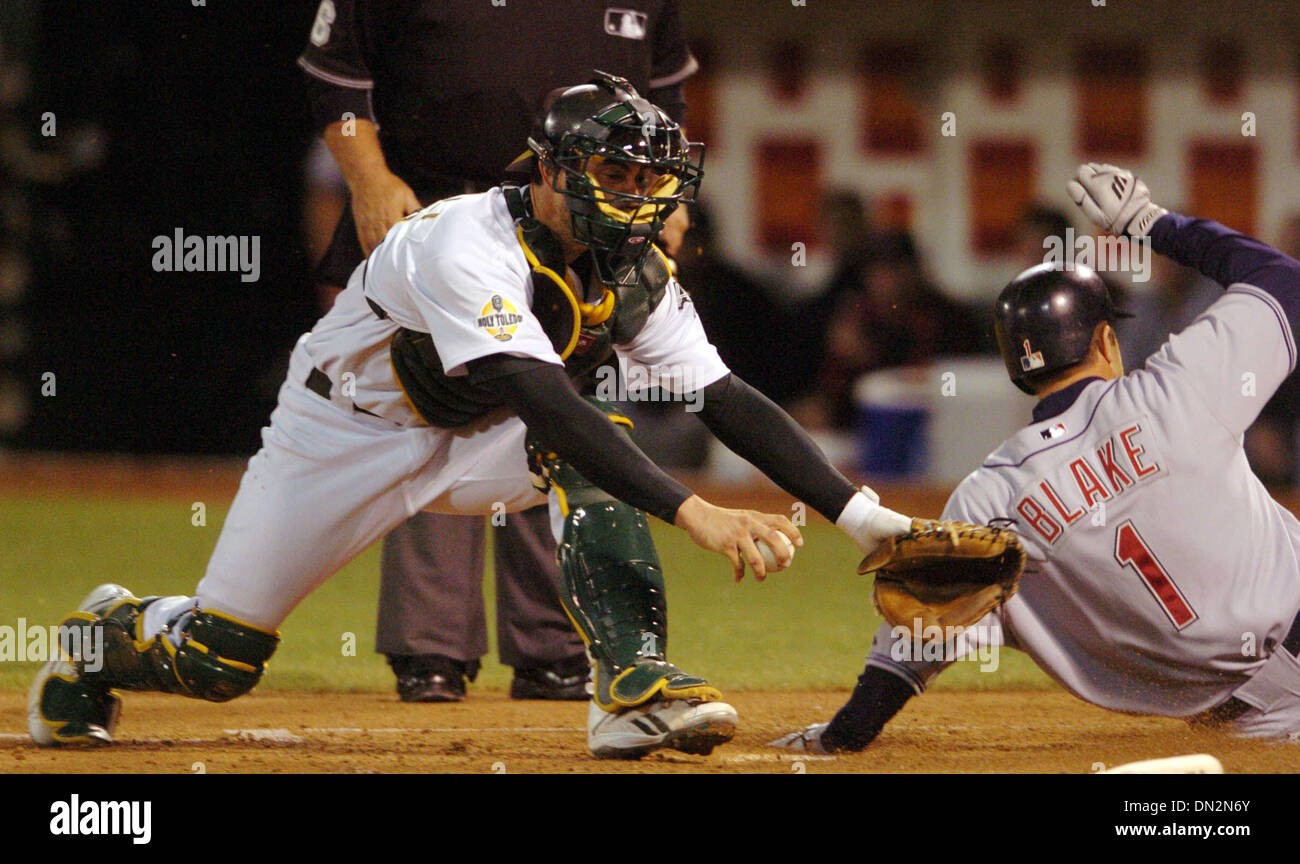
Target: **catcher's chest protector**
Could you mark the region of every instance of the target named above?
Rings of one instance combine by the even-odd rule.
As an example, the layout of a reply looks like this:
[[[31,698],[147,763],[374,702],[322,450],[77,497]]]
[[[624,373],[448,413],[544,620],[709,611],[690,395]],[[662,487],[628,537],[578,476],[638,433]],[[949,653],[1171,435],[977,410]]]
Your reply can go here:
[[[606,288],[601,300],[586,304],[560,274],[567,273],[562,247],[551,231],[529,215],[520,187],[503,186],[506,203],[516,222],[516,236],[532,269],[533,296],[531,308],[572,378],[582,378],[610,358],[615,344],[628,344],[640,331],[665,294],[670,276],[665,256],[655,248],[647,258],[639,280],[634,285]],[[430,425],[451,429],[477,419],[502,404],[499,394],[491,387],[470,382],[469,376],[446,376],[432,335],[402,327],[393,338],[390,350],[396,377],[416,411]]]

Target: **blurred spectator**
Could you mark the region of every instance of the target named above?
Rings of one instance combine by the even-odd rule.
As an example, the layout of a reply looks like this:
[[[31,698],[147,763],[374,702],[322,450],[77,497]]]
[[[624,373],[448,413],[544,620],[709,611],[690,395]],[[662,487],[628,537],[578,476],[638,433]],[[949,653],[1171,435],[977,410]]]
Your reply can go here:
[[[839,188],[826,193],[822,200],[822,229],[832,257],[832,273],[821,296],[834,308],[844,295],[857,294],[862,290],[863,272],[871,260],[875,234],[868,215],[867,205],[860,194],[851,189]]]
[[[702,207],[696,207],[681,259],[682,283],[691,292],[707,331],[723,358],[735,372],[774,401],[786,405],[806,395],[822,364],[827,330],[832,317],[844,298],[859,295],[863,289],[865,269],[872,256],[873,233],[863,198],[850,188],[829,191],[822,199],[822,236],[826,239],[832,261],[830,278],[811,296],[797,298],[786,295],[726,259],[716,244],[710,214]],[[779,346],[781,362],[772,363],[773,346]]]
[[[770,289],[724,256],[717,243],[711,213],[700,203],[692,208],[690,225],[678,257],[678,279],[690,294],[709,337],[730,369],[774,401],[781,402],[794,392],[784,365],[788,353],[784,344],[780,351],[782,363],[773,363],[773,345],[782,345],[782,334],[787,329],[783,309],[775,300]]]
[[[877,237],[868,215],[867,203],[858,192],[847,188],[832,189],[822,198],[822,235],[828,244],[832,262],[831,274],[818,294],[790,306],[781,320],[782,343],[786,348],[779,372],[781,379],[777,401],[797,399],[807,394],[809,382],[814,381],[825,361],[827,349],[827,337],[835,315],[850,299],[861,295],[866,281],[866,271],[873,258]],[[815,410],[810,417],[816,427],[825,426]]]
[[[801,406],[802,421],[818,426],[849,427],[853,421],[852,385],[859,376],[884,368],[925,364],[934,356],[973,353],[981,346],[976,316],[946,296],[927,280],[911,235],[893,231],[880,239],[870,262],[863,271],[863,291],[843,297],[830,321],[825,358],[818,376],[819,394],[815,403]]]

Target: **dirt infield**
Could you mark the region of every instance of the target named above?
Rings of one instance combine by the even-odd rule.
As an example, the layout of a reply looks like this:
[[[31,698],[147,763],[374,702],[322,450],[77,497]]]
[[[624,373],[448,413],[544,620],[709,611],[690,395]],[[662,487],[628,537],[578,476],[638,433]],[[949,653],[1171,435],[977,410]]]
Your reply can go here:
[[[734,741],[704,758],[665,751],[636,762],[600,762],[587,755],[582,727],[586,706],[573,703],[512,702],[500,694],[477,694],[464,704],[407,706],[388,694],[255,693],[222,706],[148,694],[128,694],[117,747],[98,750],[37,749],[26,736],[23,694],[0,692],[0,773],[792,773],[1022,773],[1083,773],[1136,760],[1200,752],[1215,754],[1229,773],[1300,772],[1300,743],[1238,741],[1215,733],[1194,731],[1179,721],[1125,716],[1096,709],[1059,692],[1024,691],[971,693],[938,692],[914,700],[864,754],[798,758],[763,746],[766,741],[811,721],[828,718],[847,696],[832,692],[734,693],[729,697],[742,716],[742,730]]]

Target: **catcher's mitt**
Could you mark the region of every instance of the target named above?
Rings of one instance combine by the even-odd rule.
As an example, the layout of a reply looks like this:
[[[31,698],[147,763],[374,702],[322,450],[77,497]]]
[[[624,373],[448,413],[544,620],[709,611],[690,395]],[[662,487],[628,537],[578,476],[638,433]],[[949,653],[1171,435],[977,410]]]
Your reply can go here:
[[[923,635],[915,629],[918,618],[922,630],[934,624],[942,628],[970,626],[1011,597],[1016,591],[1025,560],[1025,552],[1017,536],[1009,530],[960,522],[914,519],[910,533],[890,538],[860,563],[859,574],[875,573],[874,605],[891,626],[906,627],[915,638]]]

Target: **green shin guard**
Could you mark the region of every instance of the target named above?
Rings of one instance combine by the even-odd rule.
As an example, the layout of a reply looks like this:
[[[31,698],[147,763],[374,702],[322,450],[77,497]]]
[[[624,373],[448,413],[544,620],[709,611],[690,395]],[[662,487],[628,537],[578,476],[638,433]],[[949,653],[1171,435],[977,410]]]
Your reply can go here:
[[[140,639],[143,610],[157,598],[129,598],[112,607],[95,623],[103,631],[103,668],[95,672],[83,672],[83,680],[98,687],[174,693],[215,702],[227,701],[250,691],[260,681],[266,663],[279,643],[279,636],[210,610],[186,613],[190,618],[183,626],[184,640],[180,646],[175,646],[164,632],[147,639]]]
[[[663,576],[645,513],[613,498],[536,442],[529,442],[529,449],[547,481],[556,490],[565,520],[559,552],[564,585],[561,602],[587,646],[595,666],[595,702],[609,712],[650,702],[653,698],[719,700],[723,695],[703,678],[690,675],[666,661],[666,605]],[[617,424],[631,425],[607,404],[593,399]]]

